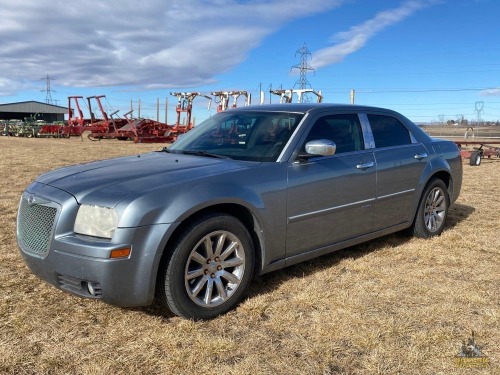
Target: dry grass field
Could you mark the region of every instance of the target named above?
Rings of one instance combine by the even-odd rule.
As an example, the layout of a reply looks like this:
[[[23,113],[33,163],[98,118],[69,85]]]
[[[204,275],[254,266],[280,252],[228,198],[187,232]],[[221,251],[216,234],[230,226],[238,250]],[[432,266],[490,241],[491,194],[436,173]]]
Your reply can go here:
[[[252,285],[247,297],[236,310],[210,321],[196,322],[175,317],[155,306],[130,309],[113,307],[97,301],[81,299],[59,291],[32,276],[19,255],[15,237],[16,210],[21,192],[39,174],[60,166],[160,149],[163,145],[143,145],[117,141],[92,142],[86,139],[29,139],[0,137],[1,162],[0,237],[0,374],[395,374],[500,374],[500,160],[486,160],[478,167],[471,167],[464,160],[464,183],[461,196],[451,210],[447,227],[440,237],[428,240],[409,238],[402,234],[395,234],[260,277]],[[463,341],[468,339],[473,330],[477,344],[490,363],[485,367],[461,368],[454,359]]]

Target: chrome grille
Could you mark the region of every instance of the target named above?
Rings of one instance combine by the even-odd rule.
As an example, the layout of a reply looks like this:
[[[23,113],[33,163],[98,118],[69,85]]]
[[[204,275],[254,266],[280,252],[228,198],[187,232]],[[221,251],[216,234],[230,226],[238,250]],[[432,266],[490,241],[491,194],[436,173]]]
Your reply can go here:
[[[30,204],[24,195],[20,203],[17,222],[17,234],[20,247],[24,252],[40,256],[45,256],[49,249],[52,233],[54,226],[57,213],[57,207],[55,203],[49,202],[41,204]]]

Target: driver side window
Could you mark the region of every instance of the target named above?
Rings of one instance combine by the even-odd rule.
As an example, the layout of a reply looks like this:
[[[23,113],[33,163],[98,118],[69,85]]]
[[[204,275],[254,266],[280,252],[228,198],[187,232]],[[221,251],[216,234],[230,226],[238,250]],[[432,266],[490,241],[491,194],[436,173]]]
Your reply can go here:
[[[336,154],[364,150],[364,141],[362,132],[358,117],[356,114],[346,114],[344,115],[334,115],[324,116],[316,120],[307,137],[302,147],[303,151],[307,142],[314,140],[325,139],[335,142],[336,146]]]

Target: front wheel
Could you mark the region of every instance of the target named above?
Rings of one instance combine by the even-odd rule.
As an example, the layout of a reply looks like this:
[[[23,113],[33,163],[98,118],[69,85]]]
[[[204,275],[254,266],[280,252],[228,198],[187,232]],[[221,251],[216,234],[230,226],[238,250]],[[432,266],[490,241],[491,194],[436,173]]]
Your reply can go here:
[[[447,217],[450,204],[450,200],[447,188],[442,180],[434,178],[427,185],[421,198],[413,225],[413,233],[416,237],[425,238],[429,238],[435,236],[440,235],[444,228]]]
[[[172,247],[172,253],[168,254],[160,266],[157,288],[157,295],[159,302],[169,308],[173,313],[187,318],[198,319],[211,319],[230,310],[235,307],[242,297],[250,282],[254,266],[254,250],[251,238],[245,226],[235,217],[222,213],[210,213],[200,217],[188,225],[182,232]]]

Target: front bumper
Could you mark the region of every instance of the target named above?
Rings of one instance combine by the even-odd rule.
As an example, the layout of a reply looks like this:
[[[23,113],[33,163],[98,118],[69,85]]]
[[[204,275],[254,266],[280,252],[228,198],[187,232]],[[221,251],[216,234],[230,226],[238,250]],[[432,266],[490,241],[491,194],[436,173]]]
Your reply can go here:
[[[29,194],[37,197],[43,204],[59,207],[50,235],[47,250],[42,253],[34,253],[26,248],[26,241],[19,239],[19,214],[18,218],[18,242],[21,254],[28,267],[36,276],[58,288],[81,297],[100,299],[104,302],[119,306],[143,306],[153,303],[157,273],[162,253],[166,245],[168,236],[175,225],[169,224],[158,224],[135,228],[118,228],[115,232],[112,240],[101,239],[85,236],[77,235],[72,232],[72,224],[78,208],[76,200],[69,194],[43,184],[35,184],[29,187]],[[110,258],[111,251],[130,247],[130,255],[122,258]],[[29,225],[37,225],[31,221]]]

